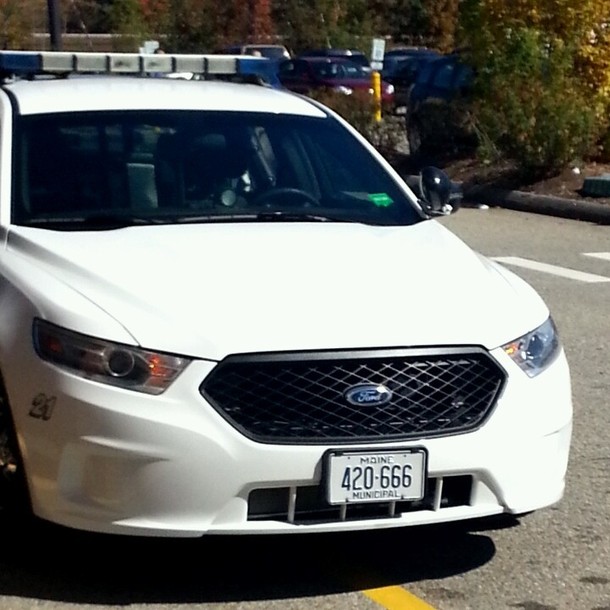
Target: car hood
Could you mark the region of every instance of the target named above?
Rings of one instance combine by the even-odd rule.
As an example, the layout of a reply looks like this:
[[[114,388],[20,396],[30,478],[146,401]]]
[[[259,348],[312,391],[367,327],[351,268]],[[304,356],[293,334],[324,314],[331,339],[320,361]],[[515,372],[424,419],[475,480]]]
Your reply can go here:
[[[372,227],[363,225],[326,223],[210,224],[139,227],[93,232],[59,232],[17,227],[9,237],[9,251],[49,274],[49,281],[75,292],[117,321],[142,347],[217,360],[231,353],[295,350],[471,344],[494,348],[534,328],[548,316],[547,308],[531,288],[512,274],[475,253],[437,221],[425,221],[409,227]],[[53,320],[53,311],[47,307],[41,315]]]
[[[367,90],[372,89],[373,85],[370,79],[345,79],[326,79],[322,81],[323,86],[331,88],[342,87],[352,88],[350,89]],[[389,83],[383,80],[381,84],[384,89],[388,87]]]

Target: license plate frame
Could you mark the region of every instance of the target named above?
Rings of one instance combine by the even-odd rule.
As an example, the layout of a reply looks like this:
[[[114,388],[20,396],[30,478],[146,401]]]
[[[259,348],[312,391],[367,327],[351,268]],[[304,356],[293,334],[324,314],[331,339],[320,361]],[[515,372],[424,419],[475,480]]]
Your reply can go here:
[[[428,455],[425,447],[393,448],[379,450],[332,450],[327,452],[325,458],[325,474],[326,500],[332,505],[355,504],[377,502],[416,501],[421,500],[425,495]]]

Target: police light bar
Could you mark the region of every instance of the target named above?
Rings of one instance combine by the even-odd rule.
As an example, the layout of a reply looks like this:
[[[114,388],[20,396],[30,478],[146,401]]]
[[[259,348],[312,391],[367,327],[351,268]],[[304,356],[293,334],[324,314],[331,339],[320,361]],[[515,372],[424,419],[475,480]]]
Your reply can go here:
[[[274,75],[271,59],[262,57],[229,55],[164,54],[72,52],[46,51],[42,52],[26,51],[0,51],[0,74],[4,77],[27,77],[45,74],[63,75],[76,74],[98,74],[169,75],[177,73],[188,73],[202,77],[246,75],[257,75],[271,83]]]

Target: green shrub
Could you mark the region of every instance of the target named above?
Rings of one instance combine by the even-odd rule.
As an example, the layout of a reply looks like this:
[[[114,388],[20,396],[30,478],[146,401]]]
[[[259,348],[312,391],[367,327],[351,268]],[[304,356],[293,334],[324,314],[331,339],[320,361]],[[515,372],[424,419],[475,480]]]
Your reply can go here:
[[[486,143],[485,156],[493,154],[514,160],[524,173],[532,175],[555,173],[574,159],[591,157],[595,152],[595,144],[600,138],[600,124],[590,98],[574,70],[574,50],[558,41],[552,46],[544,34],[532,28],[523,27],[512,31],[502,40],[497,42],[493,50],[476,66],[478,73],[473,104],[473,115]]]
[[[433,97],[421,103],[416,110],[407,115],[407,132],[409,144],[409,154],[414,158],[428,163],[437,164],[444,158],[456,158],[474,153],[478,143],[478,134],[473,117],[471,100],[460,97],[449,101],[438,100]]]
[[[526,174],[538,175],[556,172],[575,159],[589,157],[593,154],[595,137],[595,117],[584,96],[571,89],[546,88],[524,83],[515,83],[515,80],[507,77],[503,84],[498,78],[498,86],[506,90],[502,98],[493,104],[486,100],[479,100],[476,113],[481,130],[485,133],[487,142],[492,144],[495,153],[516,161]],[[492,149],[488,148],[485,156],[491,156]]]

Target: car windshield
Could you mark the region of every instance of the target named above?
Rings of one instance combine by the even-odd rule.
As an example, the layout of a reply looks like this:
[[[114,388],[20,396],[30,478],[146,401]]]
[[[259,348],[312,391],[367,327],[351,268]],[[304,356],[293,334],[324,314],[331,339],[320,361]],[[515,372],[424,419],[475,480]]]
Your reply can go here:
[[[286,59],[289,55],[287,51],[284,47],[278,46],[256,46],[254,47],[246,47],[246,52],[250,54],[255,54],[259,53],[261,56],[266,57],[271,59],[280,60]]]
[[[359,65],[360,67],[365,68],[369,66],[369,62],[367,58],[364,54],[357,53],[353,53],[353,54],[348,55],[349,60]]]
[[[399,225],[417,223],[422,217],[400,186],[359,140],[333,119],[259,113],[166,110],[74,113],[25,116],[16,121],[17,138],[13,162],[14,183],[11,222],[22,225],[64,229],[96,229],[108,227],[181,222],[218,222],[287,220],[358,222],[379,225]]]
[[[321,78],[330,79],[369,79],[369,77],[359,65],[350,61],[332,62],[334,61],[325,61],[321,62],[313,62],[312,64],[314,72]]]

